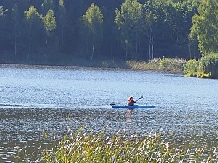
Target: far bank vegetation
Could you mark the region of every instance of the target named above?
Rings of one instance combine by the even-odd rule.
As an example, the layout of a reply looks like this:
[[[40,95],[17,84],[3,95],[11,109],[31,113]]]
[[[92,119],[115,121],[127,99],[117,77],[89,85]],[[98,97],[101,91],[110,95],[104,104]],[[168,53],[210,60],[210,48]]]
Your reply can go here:
[[[54,65],[71,65],[78,64],[78,59],[84,63],[78,66],[93,65],[100,61],[106,66],[114,63],[123,64],[124,61],[130,68],[139,69],[152,69],[176,72],[181,72],[181,68],[185,67],[184,74],[187,76],[217,78],[217,67],[218,37],[218,4],[217,0],[185,0],[181,1],[169,0],[124,0],[120,1],[114,0],[109,2],[108,0],[83,1],[73,0],[45,0],[31,1],[27,0],[15,1],[2,0],[0,7],[0,63]],[[184,66],[183,61],[188,60],[188,65]],[[112,59],[113,63],[109,63]]]

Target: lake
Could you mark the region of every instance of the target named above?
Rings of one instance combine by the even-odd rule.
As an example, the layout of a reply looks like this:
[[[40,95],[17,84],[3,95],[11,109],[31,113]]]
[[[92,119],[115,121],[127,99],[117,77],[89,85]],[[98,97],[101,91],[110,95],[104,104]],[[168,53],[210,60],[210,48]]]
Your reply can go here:
[[[187,78],[177,74],[171,74],[147,71],[138,71],[115,69],[98,69],[71,67],[22,66],[14,65],[0,65],[0,72],[0,162],[37,162],[41,150],[42,150],[61,138],[66,133],[74,133],[81,125],[85,131],[99,132],[103,131],[109,134],[114,134],[121,133],[127,136],[144,136],[160,132],[164,135],[174,134],[171,138],[181,144],[190,143],[194,147],[208,148],[208,152],[212,151],[217,144],[218,128],[218,80],[193,78]],[[109,104],[113,102],[122,105],[126,104],[127,99],[131,94],[135,100],[142,96],[145,97],[138,101],[138,105],[155,105],[157,108],[143,109],[136,109],[128,116],[126,109],[113,109]],[[15,158],[12,155],[19,156]]]

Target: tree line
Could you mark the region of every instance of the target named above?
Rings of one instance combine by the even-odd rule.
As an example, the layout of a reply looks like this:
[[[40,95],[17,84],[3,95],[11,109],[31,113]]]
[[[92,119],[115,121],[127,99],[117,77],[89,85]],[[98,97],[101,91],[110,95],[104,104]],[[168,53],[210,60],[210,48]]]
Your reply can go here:
[[[176,57],[188,59],[193,58],[199,58],[200,56],[210,52],[216,52],[217,42],[217,31],[218,27],[217,23],[217,0],[119,0],[25,0],[0,0],[0,61],[21,62],[31,61],[44,62],[55,62],[61,58],[66,60],[76,58],[81,58],[90,60],[101,59],[140,60],[148,60],[153,58],[166,57]]]

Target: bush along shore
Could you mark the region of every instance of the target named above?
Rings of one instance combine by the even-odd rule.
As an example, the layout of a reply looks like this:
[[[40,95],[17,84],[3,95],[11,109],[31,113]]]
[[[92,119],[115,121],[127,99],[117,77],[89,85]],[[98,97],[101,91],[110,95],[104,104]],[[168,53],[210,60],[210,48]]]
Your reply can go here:
[[[208,154],[210,153],[205,154],[204,148],[193,148],[189,145],[181,146],[171,143],[167,142],[167,138],[164,138],[161,133],[150,135],[143,137],[138,137],[133,135],[129,137],[121,134],[113,135],[109,136],[104,133],[85,133],[81,130],[73,134],[64,136],[64,137],[59,143],[59,144],[43,151],[41,161],[46,163],[67,162],[71,163],[76,162],[100,162],[105,163],[112,162],[116,163],[131,162],[182,162],[213,162],[216,160],[216,151],[212,151],[215,153]]]
[[[147,62],[131,61],[127,61],[126,63],[129,68],[137,70],[151,70],[164,72],[177,73],[183,74],[184,70],[184,67],[187,62],[186,60],[177,58],[167,58],[163,57],[161,60],[161,58],[157,58],[150,60]]]
[[[121,60],[113,60],[115,59],[109,60],[103,60],[99,59],[93,60],[81,58],[70,58],[67,60],[61,60],[61,59],[53,63],[47,62],[43,63],[39,62],[35,62],[27,63],[26,62],[22,63],[13,63],[15,64],[8,63],[4,64],[0,64],[0,67],[4,67],[9,65],[13,65],[15,67],[26,67],[30,66],[55,67],[59,66],[70,67],[85,67],[89,68],[112,69],[121,69],[142,70],[149,70],[165,72],[178,73],[183,74],[184,70],[184,65],[188,62],[184,59],[176,58],[167,58],[163,57],[162,59],[160,58],[155,58],[151,60],[147,61],[141,61],[129,60],[125,61]]]
[[[188,61],[184,68],[184,72],[185,76],[190,76],[206,78],[212,78],[217,79],[218,77],[218,54],[216,53],[213,53],[206,55],[201,58],[198,60],[193,59]]]
[[[50,67],[54,66],[77,67],[97,68],[104,69],[125,69],[151,71],[156,71],[168,73],[172,73],[181,74],[187,77],[194,77],[207,78],[218,79],[218,54],[216,53],[212,53],[204,56],[197,60],[198,59],[192,59],[188,60],[188,61],[182,58],[155,58],[151,60],[147,61],[140,61],[130,60],[126,61],[110,60],[92,60],[92,61],[84,59],[77,58],[62,61],[62,60],[59,61],[55,64],[43,63],[45,64],[37,63],[26,64],[27,63],[19,64],[14,64],[15,68],[16,66],[18,67],[23,66],[21,67],[30,66],[38,66],[36,65]],[[1,64],[0,66],[3,67],[9,65],[7,64]]]
[[[163,57],[161,60],[161,58],[157,58],[147,61],[149,62],[141,61],[127,61],[122,64],[123,65],[114,63],[116,62],[111,62],[111,64],[108,63],[110,62],[105,62],[101,65],[104,67],[111,66],[111,67],[124,68],[136,70],[151,70],[165,72],[182,74],[186,76],[187,77],[194,77],[207,78],[218,79],[218,54],[216,53],[211,53],[211,54],[201,57],[199,60],[193,59],[186,61],[185,59],[175,58],[167,58]]]
[[[126,61],[118,61],[114,60],[106,61],[92,61],[91,63],[89,62],[84,62],[84,61],[80,63],[81,62],[71,63],[76,66],[81,66],[81,65],[85,67],[90,67],[109,68],[119,68],[123,69],[140,70],[148,70],[165,72],[174,73],[178,73],[183,74],[184,72],[184,67],[187,62],[185,59],[175,58],[167,58],[163,57],[162,59],[160,58],[155,58],[146,62],[147,61],[136,61],[132,60]]]

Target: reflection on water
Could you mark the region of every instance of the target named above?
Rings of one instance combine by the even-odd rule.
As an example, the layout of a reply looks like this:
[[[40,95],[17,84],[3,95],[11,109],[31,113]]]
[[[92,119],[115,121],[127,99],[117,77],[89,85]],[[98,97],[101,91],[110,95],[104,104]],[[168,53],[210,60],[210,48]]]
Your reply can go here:
[[[71,68],[20,67],[16,68],[10,67],[0,67],[0,74],[0,162],[30,162],[39,158],[40,152],[62,138],[64,134],[74,132],[82,125],[86,131],[100,132],[104,131],[108,134],[116,134],[121,133],[127,136],[145,136],[149,133],[163,132],[163,137],[168,135],[168,140],[176,142],[179,147],[188,143],[195,147],[201,147],[207,149],[210,153],[217,144],[218,101],[216,100],[218,96],[218,81],[192,78],[186,78],[176,75],[169,75],[158,73],[138,71],[110,70],[99,70]],[[137,97],[145,96],[139,102],[142,106],[147,104],[156,105],[156,108],[144,109],[134,109],[132,112],[125,109],[112,109],[109,104],[113,102],[121,104],[125,104],[126,100],[130,95]]]
[[[23,159],[28,160],[34,160],[38,157],[41,150],[58,140],[62,138],[63,135],[70,132],[75,132],[82,125],[86,131],[92,131],[97,132],[104,131],[108,134],[124,133],[127,137],[136,136],[145,136],[150,133],[162,132],[165,136],[170,135],[174,132],[176,133],[170,138],[180,144],[180,145],[190,143],[195,147],[199,147],[199,145],[204,145],[201,147],[208,147],[213,146],[217,141],[217,134],[218,128],[217,124],[218,114],[212,110],[205,111],[201,110],[200,111],[192,110],[188,111],[180,110],[181,111],[166,110],[162,108],[145,110],[136,109],[130,112],[126,112],[126,110],[122,110],[109,108],[97,109],[93,108],[87,109],[38,109],[40,108],[32,109],[10,109],[6,108],[0,110],[1,115],[0,120],[1,133],[0,134],[0,161],[7,160],[19,162]],[[21,157],[14,158],[12,155],[16,155]]]

